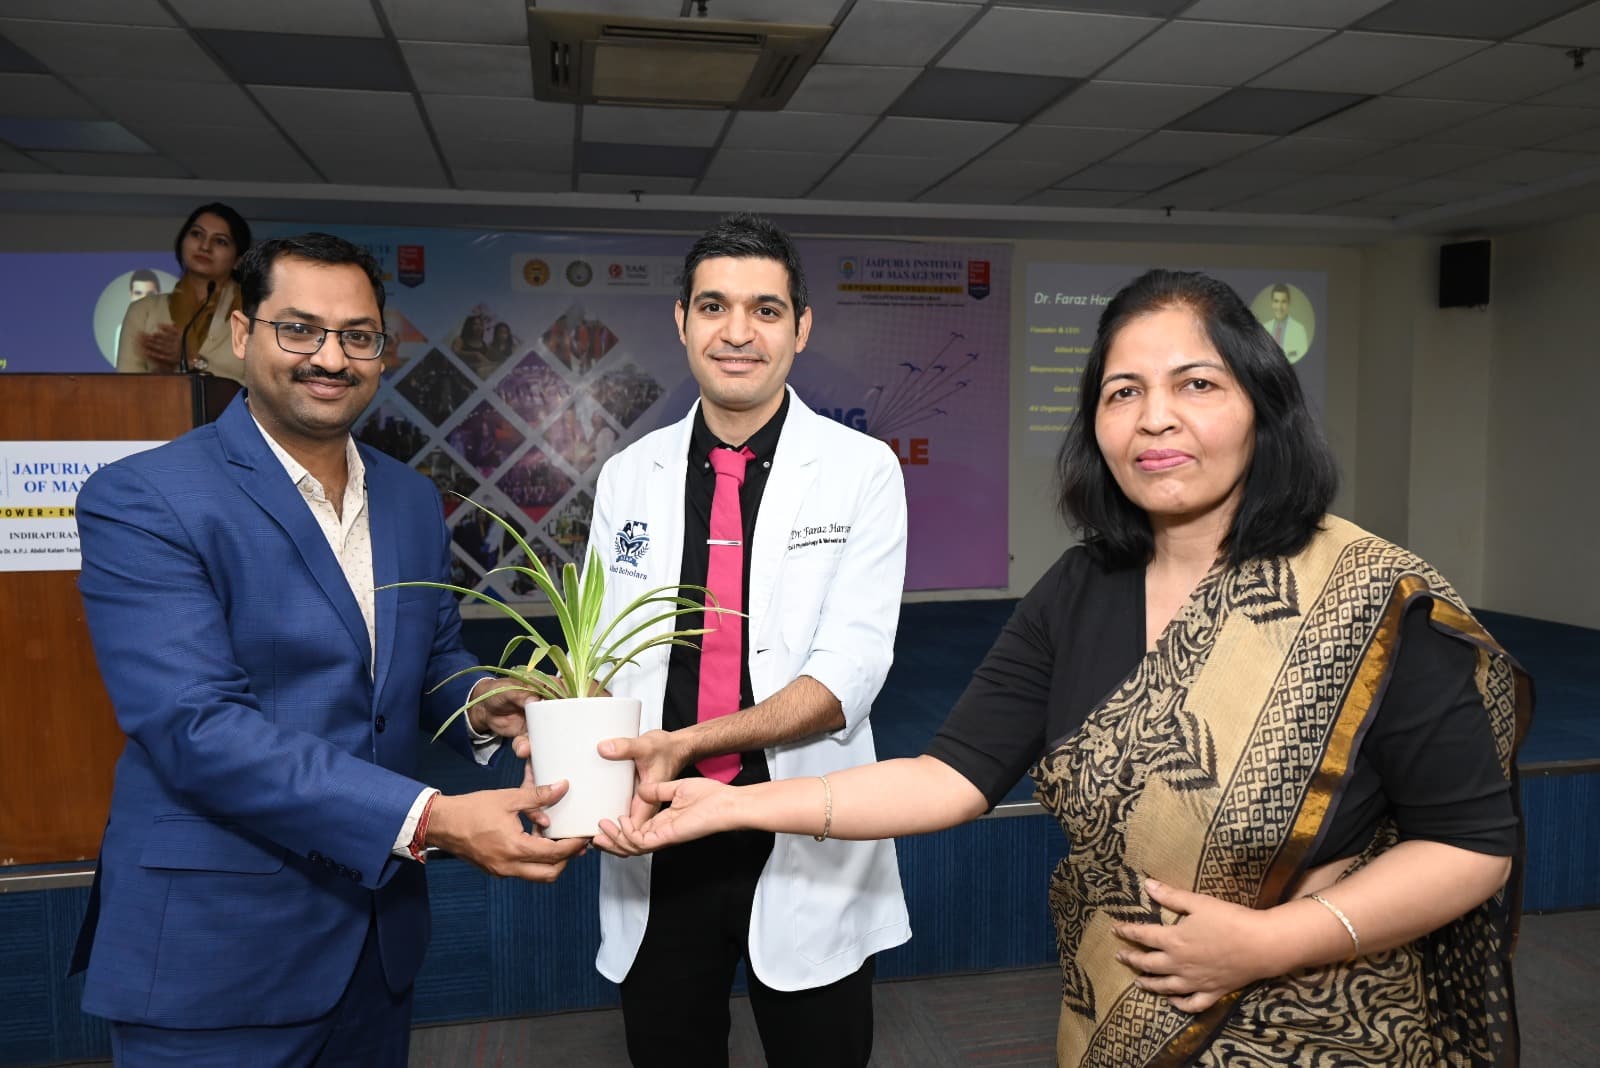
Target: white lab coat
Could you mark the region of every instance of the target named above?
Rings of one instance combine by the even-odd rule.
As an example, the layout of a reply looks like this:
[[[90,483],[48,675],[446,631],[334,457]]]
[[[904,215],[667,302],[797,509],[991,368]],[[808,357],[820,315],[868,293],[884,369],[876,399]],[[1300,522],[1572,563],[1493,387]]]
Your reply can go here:
[[[754,699],[760,702],[802,674],[818,680],[840,700],[847,725],[837,732],[764,750],[773,780],[824,774],[877,760],[867,716],[890,666],[904,579],[907,520],[903,478],[897,459],[887,445],[810,411],[790,389],[790,402],[757,518],[750,564],[748,660]],[[816,841],[806,835],[778,835],[756,889],[749,942],[750,964],[761,981],[778,990],[811,989],[856,972],[868,955],[907,942],[911,933],[892,842]],[[604,619],[609,620],[641,592],[680,581],[687,461],[694,410],[683,421],[649,434],[608,461],[599,476],[589,542],[607,568]],[[620,983],[632,966],[648,920],[651,857],[624,859],[604,855],[599,900],[602,939],[596,966],[608,979]],[[642,701],[641,732],[660,727],[670,653],[664,645],[617,674],[610,690]],[[625,525],[633,540],[618,545]],[[818,790],[818,826],[824,814]]]

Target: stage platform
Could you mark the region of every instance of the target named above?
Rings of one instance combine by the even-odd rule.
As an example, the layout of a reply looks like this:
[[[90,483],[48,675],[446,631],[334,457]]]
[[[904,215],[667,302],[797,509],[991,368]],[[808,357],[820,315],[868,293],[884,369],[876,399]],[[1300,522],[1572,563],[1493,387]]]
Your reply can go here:
[[[596,974],[598,856],[582,858],[552,887],[488,879],[463,862],[443,859],[429,866],[434,922],[432,948],[416,989],[418,1022],[525,1015],[615,1005],[616,989]],[[1044,895],[1049,873],[1067,847],[1059,827],[1032,804],[1027,784],[1021,782],[995,814],[959,829],[899,841],[898,851],[915,933],[910,943],[879,957],[878,976],[887,978],[1045,965],[1056,959]],[[1521,753],[1522,796],[1529,850],[1524,903],[1529,912],[1600,907],[1600,711],[1600,632],[1484,611],[1479,617],[1535,677],[1538,697],[1535,722]],[[104,1057],[109,1046],[104,1024],[78,1012],[81,982],[64,974],[88,892],[85,885],[11,884],[0,883],[0,1066],[26,1065]],[[911,603],[903,609],[895,662],[872,718],[881,757],[919,754],[1015,605],[1011,600]],[[452,792],[517,781],[515,766],[484,774],[439,749],[426,755],[424,777]],[[509,636],[508,623],[468,621],[466,641],[481,657],[495,658]]]

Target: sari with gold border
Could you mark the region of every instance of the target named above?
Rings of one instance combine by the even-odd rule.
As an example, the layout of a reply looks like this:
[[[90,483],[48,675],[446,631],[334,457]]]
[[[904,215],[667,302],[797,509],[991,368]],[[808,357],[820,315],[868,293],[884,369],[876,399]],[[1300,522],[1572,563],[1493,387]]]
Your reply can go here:
[[[1246,906],[1267,908],[1283,902],[1303,872],[1340,801],[1354,758],[1390,679],[1407,606],[1425,598],[1433,627],[1475,648],[1476,682],[1493,733],[1502,771],[1514,785],[1515,753],[1531,715],[1531,687],[1526,675],[1470,614],[1447,582],[1421,559],[1332,516],[1297,556],[1213,568],[1136,668],[1032,769],[1038,801],[1061,821],[1073,848],[1053,874],[1049,898],[1063,966],[1063,1004],[1056,1047],[1059,1065],[1091,1068],[1198,1065],[1465,1066],[1516,1064],[1517,1038],[1510,980],[1521,858],[1504,890],[1465,916],[1406,946],[1269,980],[1229,995],[1208,1011],[1191,1016],[1133,985],[1134,971],[1116,961],[1118,923],[1172,922],[1142,889],[1146,877]],[[1359,868],[1398,840],[1388,820],[1349,870]]]

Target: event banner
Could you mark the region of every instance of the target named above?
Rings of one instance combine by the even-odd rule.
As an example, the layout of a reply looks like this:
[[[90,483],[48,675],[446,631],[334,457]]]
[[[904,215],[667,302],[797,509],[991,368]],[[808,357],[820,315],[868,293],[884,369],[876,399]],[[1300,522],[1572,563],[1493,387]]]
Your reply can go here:
[[[384,381],[356,436],[426,473],[441,488],[453,533],[455,582],[514,601],[534,596],[529,583],[485,578],[496,565],[519,562],[520,551],[502,529],[454,495],[471,497],[514,523],[547,564],[582,560],[597,475],[604,459],[644,434],[684,418],[697,394],[673,320],[684,255],[693,237],[483,232],[274,224],[256,227],[260,237],[324,228],[371,248],[384,267],[388,292]],[[802,402],[843,424],[879,438],[898,455],[906,481],[909,511],[908,590],[1005,587],[1008,579],[1007,490],[1010,251],[1006,246],[821,240],[800,242],[814,319],[809,346],[796,359],[790,380]],[[15,307],[0,320],[0,358],[6,371],[110,371],[120,322],[138,274],[155,271],[163,293],[172,285],[170,253],[0,256],[0,299]]]
[[[1099,318],[1114,294],[1146,269],[1134,265],[1029,263],[1025,276],[1025,376],[1020,421],[1026,428],[1024,454],[1033,459],[1053,458],[1065,431],[1080,409],[1080,377],[1097,332]],[[1235,288],[1293,365],[1312,409],[1321,415],[1326,391],[1326,274],[1318,272],[1230,267],[1195,267]]]
[[[75,513],[77,493],[90,474],[109,463],[160,444],[152,441],[0,441],[0,572],[79,571],[81,562]]]

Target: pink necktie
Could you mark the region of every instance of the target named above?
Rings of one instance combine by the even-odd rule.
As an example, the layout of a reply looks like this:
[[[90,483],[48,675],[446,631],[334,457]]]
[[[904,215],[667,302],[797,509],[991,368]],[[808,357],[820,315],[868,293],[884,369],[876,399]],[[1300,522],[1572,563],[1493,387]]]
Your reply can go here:
[[[743,525],[740,498],[747,462],[755,456],[747,447],[735,451],[719,447],[711,449],[709,459],[716,476],[709,523],[707,586],[719,607],[735,612],[743,612]],[[742,618],[729,614],[706,613],[704,626],[712,630],[702,637],[698,692],[698,722],[703,722],[738,711],[741,703]],[[742,761],[736,752],[699,760],[696,765],[703,775],[728,784],[737,775]]]
[[[1287,319],[1277,319],[1275,322],[1274,337],[1280,348],[1282,348],[1284,335]]]

